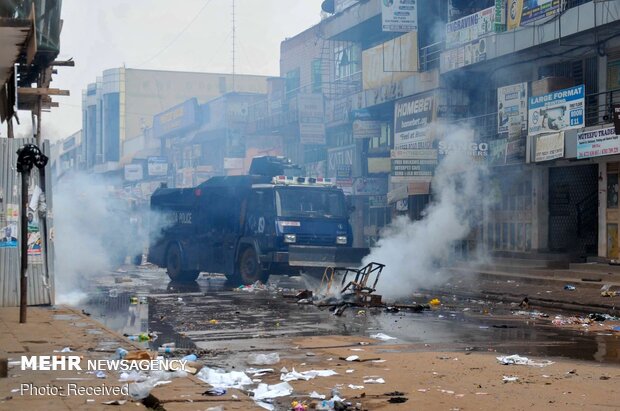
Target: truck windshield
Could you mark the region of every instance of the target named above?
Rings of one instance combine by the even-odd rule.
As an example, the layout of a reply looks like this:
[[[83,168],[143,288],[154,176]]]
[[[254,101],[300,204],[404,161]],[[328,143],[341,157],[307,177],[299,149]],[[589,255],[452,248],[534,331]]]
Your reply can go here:
[[[339,218],[346,217],[345,203],[343,193],[333,189],[301,187],[288,187],[276,189],[276,204],[278,216],[283,217],[316,217]]]

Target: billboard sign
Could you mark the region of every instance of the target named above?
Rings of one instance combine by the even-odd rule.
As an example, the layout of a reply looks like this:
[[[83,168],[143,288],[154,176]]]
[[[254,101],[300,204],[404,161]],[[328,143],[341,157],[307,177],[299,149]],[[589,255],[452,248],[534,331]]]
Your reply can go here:
[[[153,117],[153,137],[158,138],[175,133],[180,133],[199,125],[199,108],[196,98],[192,98],[163,112],[158,114]]]
[[[399,182],[420,181],[430,181],[434,175],[438,162],[438,151],[434,149],[420,149],[416,150],[391,150],[391,181],[395,183]]]
[[[147,172],[149,176],[167,176],[168,172],[168,163],[166,157],[148,157],[147,162]]]
[[[547,161],[564,157],[564,132],[560,132],[558,133],[553,133],[540,135],[536,137],[535,162]]]
[[[430,126],[434,118],[435,108],[435,101],[433,93],[428,93],[420,95],[413,96],[402,99],[395,102],[394,123],[394,146],[396,150],[406,150],[418,148],[430,148],[432,143],[432,137],[430,133]]]
[[[387,32],[409,32],[418,30],[417,16],[418,0],[381,0],[382,6],[382,31]]]
[[[534,135],[571,129],[578,129],[584,127],[584,85],[577,86],[529,98],[528,113],[528,135]]]
[[[587,131],[578,134],[577,139],[577,158],[579,159],[595,157],[618,154],[620,153],[620,139],[614,127],[609,127],[602,129]]]
[[[352,125],[354,138],[370,138],[379,137],[381,134],[381,122],[377,121],[369,120],[354,120]]]
[[[359,177],[354,179],[353,186],[353,195],[365,196],[372,195],[385,195],[388,190],[388,185],[387,178],[377,178]]]
[[[326,144],[324,106],[323,95],[319,93],[309,94],[298,94],[298,113],[299,121],[300,143],[306,145],[322,145]]]
[[[522,25],[528,24],[540,19],[551,17],[561,12],[564,2],[561,0],[538,0],[534,1],[530,0],[508,0],[508,5],[507,26],[508,30],[512,30]]]
[[[527,83],[520,83],[516,84],[497,88],[498,108],[498,134],[509,134],[511,130],[511,125],[519,124],[518,133],[516,127],[513,126],[514,134],[521,135],[521,131],[527,131],[527,121],[528,87]]]
[[[143,166],[140,164],[129,164],[124,166],[124,177],[125,181],[138,181],[143,179]]]
[[[494,6],[462,18],[446,24],[446,43],[445,48],[449,49],[461,46],[478,40],[488,34],[494,32],[494,25],[496,17],[495,12],[495,6]]]

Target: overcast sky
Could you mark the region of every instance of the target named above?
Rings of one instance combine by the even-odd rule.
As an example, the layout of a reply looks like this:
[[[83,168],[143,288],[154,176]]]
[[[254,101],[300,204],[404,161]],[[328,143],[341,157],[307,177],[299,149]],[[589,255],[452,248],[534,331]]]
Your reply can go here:
[[[71,90],[71,97],[53,97],[61,106],[43,114],[43,137],[53,141],[66,137],[81,128],[81,91],[106,69],[123,66],[136,68],[230,73],[232,68],[232,0],[63,0],[62,5],[63,25],[59,60],[74,58],[76,67],[58,67],[58,75],[54,76],[51,87]],[[236,0],[236,68],[237,73],[267,75],[279,75],[279,45],[284,38],[290,37],[319,22],[321,0]],[[30,135],[31,123],[29,112],[19,112],[21,124],[16,130],[17,137]],[[0,136],[6,136],[6,128],[4,123],[0,129]]]

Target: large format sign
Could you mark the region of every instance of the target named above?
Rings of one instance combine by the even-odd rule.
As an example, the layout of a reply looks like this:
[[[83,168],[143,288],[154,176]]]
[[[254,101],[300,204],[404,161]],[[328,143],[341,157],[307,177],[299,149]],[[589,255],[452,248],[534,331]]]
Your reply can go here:
[[[584,85],[577,86],[553,92],[543,95],[529,98],[528,121],[528,135],[534,135],[565,130],[582,128],[584,124]]]
[[[435,108],[435,99],[432,93],[424,94],[405,98],[395,102],[394,125],[394,148],[398,150],[405,150],[419,148],[431,148],[432,142],[432,137],[430,131],[430,127],[434,118]]]
[[[325,134],[324,103],[322,94],[317,93],[313,94],[298,94],[298,113],[299,121],[300,143],[306,145],[324,145],[326,142]]]
[[[382,0],[382,30],[385,32],[404,32],[417,31],[418,29],[417,16],[418,7],[417,0]]]
[[[578,134],[577,139],[577,158],[580,159],[609,155],[620,154],[620,139],[614,127],[609,127],[602,129],[587,131]]]

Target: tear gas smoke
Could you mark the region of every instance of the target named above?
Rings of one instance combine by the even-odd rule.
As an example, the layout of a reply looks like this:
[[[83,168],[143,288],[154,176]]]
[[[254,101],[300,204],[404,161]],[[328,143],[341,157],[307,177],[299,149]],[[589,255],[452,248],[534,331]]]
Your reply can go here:
[[[363,260],[364,265],[372,261],[386,264],[377,292],[388,298],[399,298],[407,296],[417,288],[438,285],[445,277],[441,269],[453,261],[456,255],[454,247],[457,242],[468,237],[474,228],[481,223],[485,208],[490,204],[484,192],[487,170],[484,161],[474,161],[467,150],[455,149],[449,151],[439,164],[432,182],[432,199],[423,213],[421,220],[412,221],[406,216],[397,217],[382,233],[381,238],[368,256]],[[438,126],[444,142],[453,147],[464,147],[472,143],[472,131],[460,128]]]
[[[106,181],[90,175],[77,174],[61,178],[53,187],[55,239],[55,268],[57,303],[76,303],[85,296],[84,291],[93,278],[103,273],[114,270],[124,263],[127,257],[141,261],[141,256],[151,234],[160,232],[163,227],[163,218],[139,208],[136,202],[114,193]]]

